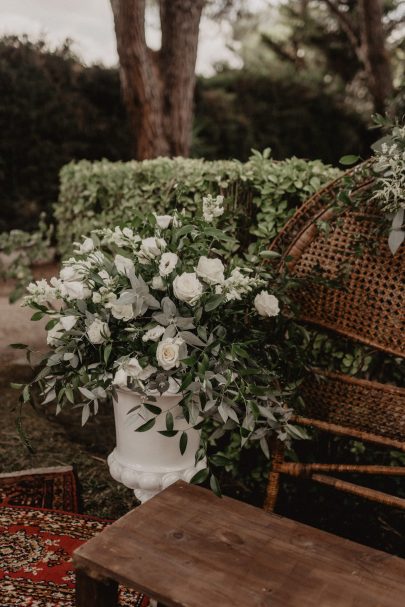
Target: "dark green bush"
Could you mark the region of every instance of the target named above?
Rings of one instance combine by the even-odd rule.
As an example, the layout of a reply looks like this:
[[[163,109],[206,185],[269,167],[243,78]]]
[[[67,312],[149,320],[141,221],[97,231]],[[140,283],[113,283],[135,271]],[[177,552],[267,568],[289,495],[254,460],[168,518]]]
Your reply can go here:
[[[252,148],[259,149],[271,147],[274,158],[281,159],[294,155],[305,158],[319,158],[328,163],[336,164],[343,154],[355,153],[365,157],[369,156],[369,146],[374,137],[361,117],[343,105],[338,97],[324,91],[312,82],[276,78],[272,75],[251,73],[243,70],[223,72],[209,79],[199,79],[196,94],[196,105],[194,154],[211,159],[236,157],[247,161]]]

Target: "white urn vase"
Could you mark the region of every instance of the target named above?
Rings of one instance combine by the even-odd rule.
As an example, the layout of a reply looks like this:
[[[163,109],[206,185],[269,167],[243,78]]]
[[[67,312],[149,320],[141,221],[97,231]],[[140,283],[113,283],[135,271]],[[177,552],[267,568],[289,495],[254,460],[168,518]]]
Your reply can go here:
[[[176,481],[181,479],[187,482],[201,469],[206,468],[206,461],[202,460],[196,465],[195,456],[200,444],[200,431],[190,427],[182,415],[182,411],[179,405],[182,395],[159,395],[153,403],[163,411],[156,418],[155,426],[145,432],[138,432],[135,430],[155,416],[143,407],[130,411],[142,403],[141,396],[129,390],[117,389],[117,399],[113,401],[116,432],[116,447],[107,459],[111,476],[117,481],[134,490],[135,496],[143,503]],[[158,432],[166,430],[166,414],[169,410],[173,414],[174,430],[179,431],[175,437],[166,437]],[[188,435],[187,446],[183,454],[180,453],[179,442],[180,436],[183,431]]]

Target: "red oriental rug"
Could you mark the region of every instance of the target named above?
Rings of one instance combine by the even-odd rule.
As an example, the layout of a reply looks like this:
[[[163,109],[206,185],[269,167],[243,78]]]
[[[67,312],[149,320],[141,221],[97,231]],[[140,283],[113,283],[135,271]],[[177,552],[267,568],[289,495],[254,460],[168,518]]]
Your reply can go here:
[[[75,607],[75,577],[71,557],[74,550],[80,545],[101,531],[110,521],[67,512],[14,505],[2,505],[0,509],[0,607]],[[145,607],[150,603],[146,597],[133,591],[120,589],[120,606],[125,607]],[[19,493],[18,478],[24,478],[24,487],[27,478],[33,472],[27,471],[16,476],[15,483],[7,483],[12,489],[9,494],[0,480],[1,498],[6,503],[15,502]],[[36,485],[49,491],[49,486],[45,481]],[[56,503],[59,503],[62,493],[58,491]],[[43,495],[33,495],[34,499],[44,499]],[[59,477],[58,487],[66,486]],[[66,474],[66,470],[60,470],[62,477]],[[22,492],[23,501],[29,499]]]
[[[62,510],[69,512],[79,512],[77,485],[74,469],[70,466],[62,467],[33,469],[10,473],[0,474],[0,506],[24,506]]]

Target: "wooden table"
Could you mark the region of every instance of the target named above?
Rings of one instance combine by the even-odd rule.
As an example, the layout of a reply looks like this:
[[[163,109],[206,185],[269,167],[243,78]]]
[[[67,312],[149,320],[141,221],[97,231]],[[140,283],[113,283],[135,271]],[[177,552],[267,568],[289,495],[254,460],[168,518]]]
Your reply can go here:
[[[117,582],[143,592],[168,607],[399,607],[405,604],[405,560],[358,544],[228,498],[219,499],[206,490],[180,481],[117,521],[77,550],[73,556],[77,571],[77,607],[116,607]]]

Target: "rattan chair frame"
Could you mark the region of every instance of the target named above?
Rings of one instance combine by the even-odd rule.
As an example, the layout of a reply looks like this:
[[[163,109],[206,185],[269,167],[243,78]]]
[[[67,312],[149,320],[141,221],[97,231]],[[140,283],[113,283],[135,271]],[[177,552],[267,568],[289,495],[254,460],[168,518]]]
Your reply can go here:
[[[325,371],[315,370],[313,378],[309,380],[312,391],[310,402],[314,404],[309,415],[295,415],[292,421],[305,426],[311,426],[328,433],[364,441],[405,452],[405,389]],[[336,198],[348,176],[353,187],[352,193],[363,197],[368,214],[367,194],[373,182],[369,162],[333,182],[311,197],[295,214],[272,244],[271,249],[281,253],[280,271],[284,271],[286,263],[293,274],[299,260],[319,236],[317,221],[332,221],[336,216]],[[321,463],[308,464],[284,461],[285,449],[282,442],[276,440],[272,449],[272,462],[264,509],[271,511],[275,509],[280,483],[280,475],[285,474],[294,477],[308,478],[316,482],[383,504],[405,509],[405,499],[325,474],[353,473],[371,475],[390,475],[405,476],[405,467],[369,465]],[[333,323],[326,322],[318,315],[315,320],[302,314],[301,320],[330,330],[361,343],[371,345],[383,352],[404,356],[403,345],[376,338],[370,339],[360,332],[348,330],[344,323],[340,325],[339,318]],[[335,387],[336,395],[331,394],[331,403],[322,409],[317,405],[316,390],[319,389],[319,396],[326,400],[325,385],[321,386],[315,378],[316,374]],[[401,300],[404,301],[404,288],[399,273],[397,277]],[[405,255],[402,247],[401,256],[401,270],[404,266]],[[359,399],[363,393],[365,401],[364,410]],[[358,210],[343,212],[355,216]],[[381,413],[375,417],[373,407]],[[390,255],[387,247],[385,254]]]

